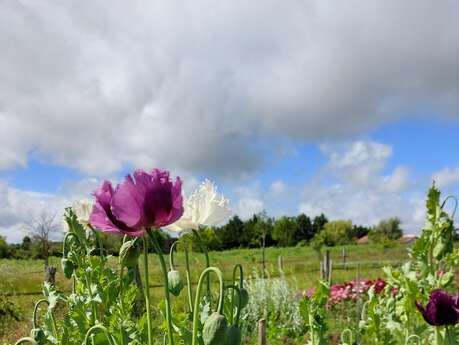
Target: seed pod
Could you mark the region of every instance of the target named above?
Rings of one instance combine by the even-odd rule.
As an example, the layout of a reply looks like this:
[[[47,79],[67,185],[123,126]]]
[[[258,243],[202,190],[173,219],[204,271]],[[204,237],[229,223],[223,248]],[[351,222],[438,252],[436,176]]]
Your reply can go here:
[[[175,296],[179,295],[184,286],[183,281],[182,283],[181,277],[179,271],[175,270],[170,270],[168,273],[168,286],[169,292]]]
[[[126,267],[130,268],[135,267],[138,262],[138,260],[140,253],[138,249],[135,245],[134,240],[130,240],[132,241],[128,241],[124,242],[120,249],[119,254],[119,262],[121,266],[122,267]]]
[[[70,279],[75,269],[73,262],[66,258],[62,258],[64,259],[61,259],[61,264],[64,275],[67,279]]]
[[[242,340],[242,335],[241,331],[236,325],[232,325],[227,329],[226,342],[225,344],[228,345],[240,345]]]
[[[242,288],[238,291],[240,291],[241,303],[241,309],[245,308],[247,305],[249,301],[249,295],[247,290],[243,288]],[[237,292],[235,295],[235,306],[238,307],[239,305],[239,295]]]
[[[44,332],[41,328],[33,328],[31,331],[30,336],[33,340],[34,339],[37,344],[45,344],[47,338]]]
[[[227,324],[226,320],[224,316],[216,312],[214,312],[208,317],[204,323],[202,334],[203,342],[204,340],[204,345],[218,345],[225,344],[226,337],[227,333]]]

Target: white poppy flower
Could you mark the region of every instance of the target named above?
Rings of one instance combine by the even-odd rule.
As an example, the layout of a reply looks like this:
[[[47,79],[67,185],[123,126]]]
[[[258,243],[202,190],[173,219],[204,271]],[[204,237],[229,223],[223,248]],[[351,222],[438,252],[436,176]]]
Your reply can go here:
[[[232,212],[229,206],[229,200],[225,199],[223,195],[217,193],[217,188],[214,183],[206,179],[184,202],[184,215],[177,221],[165,228],[174,232],[179,232],[192,229],[198,229],[200,225],[211,226],[217,225],[227,218]]]
[[[89,218],[91,214],[93,207],[94,203],[92,200],[86,199],[80,199],[82,200],[77,200],[73,202],[71,207],[77,218],[81,225],[82,224],[87,230],[89,227]],[[65,231],[68,231],[68,227],[67,222],[64,221],[64,225]]]

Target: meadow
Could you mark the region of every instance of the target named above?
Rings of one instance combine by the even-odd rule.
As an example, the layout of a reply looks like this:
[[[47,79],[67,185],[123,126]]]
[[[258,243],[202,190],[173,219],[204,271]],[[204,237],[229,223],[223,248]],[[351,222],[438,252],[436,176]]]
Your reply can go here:
[[[31,327],[31,313],[35,302],[42,297],[43,273],[43,260],[18,260],[2,259],[0,263],[0,295],[4,295],[5,299],[13,303],[18,313],[19,321],[10,321],[0,333],[0,344],[8,344],[13,343],[19,338],[28,334]],[[382,276],[382,266],[397,266],[407,259],[407,245],[398,245],[392,248],[384,248],[379,245],[366,244],[330,247],[330,256],[333,262],[332,282],[339,283],[350,280],[363,279],[374,279]],[[319,278],[319,255],[311,248],[298,246],[285,248],[266,248],[265,255],[266,278],[275,279],[281,274],[279,268],[279,257],[282,258],[283,274],[290,287],[300,294],[304,291],[316,286]],[[243,267],[247,279],[256,272],[261,275],[262,267],[262,250],[256,249],[237,249],[209,253],[211,264],[219,267],[223,273],[225,281],[230,281],[234,264],[239,262]],[[162,282],[157,255],[149,254],[149,278],[152,295],[152,305],[157,306],[162,298]],[[71,288],[71,280],[65,278],[61,270],[60,258],[52,257],[49,264],[57,267],[56,286],[59,291],[69,292]],[[193,285],[197,283],[198,275],[205,267],[205,259],[201,253],[194,253],[190,257],[190,261]],[[183,293],[178,297],[173,297],[172,306],[174,310],[183,311],[186,305],[185,294]],[[184,255],[180,250],[175,256],[176,267],[179,271],[184,272]],[[116,270],[119,270],[118,257],[110,257],[107,264]]]

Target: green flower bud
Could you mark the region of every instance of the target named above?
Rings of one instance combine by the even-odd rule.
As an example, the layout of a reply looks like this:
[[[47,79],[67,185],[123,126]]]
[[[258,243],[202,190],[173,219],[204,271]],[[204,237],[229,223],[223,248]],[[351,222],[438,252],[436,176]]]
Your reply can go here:
[[[204,345],[220,345],[225,344],[227,332],[227,324],[226,320],[224,316],[216,312],[214,312],[208,317],[204,323],[202,332],[202,336]]]
[[[64,257],[61,261],[61,264],[64,275],[67,279],[70,279],[76,267],[75,266],[69,259],[65,258]]]
[[[240,345],[242,340],[242,333],[240,329],[235,325],[233,325],[227,329],[226,340],[226,345]]]
[[[124,242],[120,249],[119,254],[119,262],[121,266],[122,267],[126,267],[131,268],[136,266],[138,262],[138,259],[140,255],[140,253],[138,249],[135,245],[134,240],[132,240]]]
[[[433,256],[437,259],[441,259],[447,247],[443,238],[440,238],[436,244],[433,249]]]
[[[168,286],[169,292],[175,296],[179,296],[180,293],[184,286],[183,281],[182,283],[181,277],[179,271],[175,270],[170,270],[168,273]]]
[[[249,301],[249,295],[247,290],[243,288],[242,288],[238,291],[240,291],[241,303],[241,309],[245,308],[247,305]],[[237,293],[235,293],[235,306],[238,307],[239,305],[239,294]]]
[[[41,328],[35,328],[31,330],[30,337],[35,340],[36,343],[39,344],[45,344],[47,339],[47,338],[44,332]]]

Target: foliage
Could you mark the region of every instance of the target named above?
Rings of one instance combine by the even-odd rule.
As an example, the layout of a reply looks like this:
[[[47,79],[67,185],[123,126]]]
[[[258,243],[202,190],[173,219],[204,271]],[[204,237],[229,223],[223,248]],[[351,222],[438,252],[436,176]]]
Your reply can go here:
[[[1,336],[5,335],[3,330],[6,330],[6,325],[13,320],[19,321],[19,315],[17,309],[14,305],[14,304],[9,301],[4,297],[0,294],[0,336]]]
[[[256,327],[258,320],[265,318],[267,321],[267,337],[269,342],[276,342],[285,336],[296,337],[304,333],[304,320],[300,314],[299,309],[299,299],[294,289],[291,288],[283,276],[272,279],[262,279],[255,270],[253,276],[245,282],[245,286],[250,296],[249,302],[247,306],[244,310],[241,317],[241,328],[246,334],[255,338],[256,334]]]
[[[326,246],[344,245],[352,243],[353,239],[353,228],[352,221],[348,220],[339,220],[326,223],[323,230],[314,236],[318,239],[314,239],[314,243],[321,243]]]
[[[398,217],[395,217],[384,220],[382,220],[371,230],[379,234],[381,234],[391,240],[396,240],[400,238],[403,234],[403,231],[400,225],[401,225],[401,221]]]

